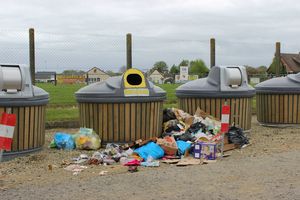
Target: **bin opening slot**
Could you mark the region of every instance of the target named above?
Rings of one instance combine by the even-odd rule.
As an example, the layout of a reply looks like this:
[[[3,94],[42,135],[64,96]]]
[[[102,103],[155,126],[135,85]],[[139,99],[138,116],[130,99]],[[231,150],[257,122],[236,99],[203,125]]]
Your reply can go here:
[[[233,88],[237,88],[241,86],[242,84],[242,74],[239,68],[229,67],[231,68],[226,68],[226,73],[227,85]]]
[[[129,74],[126,79],[127,82],[131,85],[137,86],[141,84],[142,82],[142,77],[138,74]]]
[[[1,66],[2,70],[2,79],[0,85],[2,91],[5,91],[9,93],[13,92],[14,93],[18,91],[22,90],[22,77],[20,68],[15,66],[8,66],[10,67],[5,66]]]

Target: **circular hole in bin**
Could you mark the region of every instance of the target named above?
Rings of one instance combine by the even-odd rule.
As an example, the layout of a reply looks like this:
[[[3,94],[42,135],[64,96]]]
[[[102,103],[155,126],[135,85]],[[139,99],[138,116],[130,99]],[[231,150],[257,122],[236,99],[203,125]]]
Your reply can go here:
[[[129,84],[132,85],[140,85],[142,82],[142,77],[138,74],[130,74],[126,77],[128,78],[126,79]]]

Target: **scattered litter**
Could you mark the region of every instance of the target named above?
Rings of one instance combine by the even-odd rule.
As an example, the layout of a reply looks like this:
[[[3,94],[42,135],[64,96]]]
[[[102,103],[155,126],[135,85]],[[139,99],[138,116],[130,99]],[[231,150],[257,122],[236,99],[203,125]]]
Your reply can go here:
[[[85,169],[88,169],[86,168],[88,167],[75,164],[71,164],[73,165],[70,165],[64,168],[64,169],[68,171],[72,171],[73,173],[73,175],[77,175],[82,171]]]
[[[87,162],[88,158],[89,158],[88,155],[84,154],[79,155],[81,156],[72,159],[73,163],[77,164],[81,164]]]
[[[148,167],[159,167],[160,166],[159,161],[155,161],[151,156],[149,156],[146,161],[147,162],[141,162],[141,166]]]
[[[98,175],[103,176],[105,175],[109,172],[107,171],[102,171],[98,173],[100,174]]]

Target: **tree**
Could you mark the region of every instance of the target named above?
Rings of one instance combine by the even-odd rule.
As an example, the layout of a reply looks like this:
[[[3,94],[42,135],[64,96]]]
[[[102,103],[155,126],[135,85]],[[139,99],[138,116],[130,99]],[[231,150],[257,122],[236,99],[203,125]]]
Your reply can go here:
[[[276,74],[277,60],[277,59],[278,58],[274,57],[272,62],[270,66],[269,67],[268,71],[266,71],[270,74]],[[286,70],[280,61],[279,72],[281,74],[287,74]]]
[[[260,66],[257,68],[250,66],[245,66],[246,68],[247,74],[251,76],[252,75],[265,75],[267,71],[267,67],[265,66]]]
[[[174,76],[177,74],[179,74],[180,71],[179,66],[173,65],[170,70],[170,74]]]
[[[155,63],[153,67],[150,71],[150,73],[151,73],[156,70],[161,73],[163,74],[163,75],[168,73],[168,64],[167,66],[166,62],[163,61],[159,61]]]
[[[260,74],[266,74],[267,70],[267,67],[265,66],[259,66],[257,69],[257,73]]]
[[[249,75],[249,76],[257,74],[257,71],[254,67],[250,66],[244,66],[246,67],[247,75]]]
[[[203,60],[199,59],[193,61],[192,62],[191,60],[189,70],[189,74],[194,75],[198,75],[200,77],[204,77],[209,71],[209,70],[205,64]]]
[[[189,64],[189,60],[182,60],[179,65],[180,66],[188,66]]]
[[[65,70],[61,73],[64,75],[82,75],[86,74],[86,72],[81,70]]]

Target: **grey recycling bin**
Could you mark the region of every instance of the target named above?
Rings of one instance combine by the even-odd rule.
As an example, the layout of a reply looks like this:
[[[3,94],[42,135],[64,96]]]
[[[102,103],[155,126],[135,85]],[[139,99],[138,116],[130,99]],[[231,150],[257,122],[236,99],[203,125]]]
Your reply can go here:
[[[257,103],[256,101],[257,109],[257,119],[261,125],[266,125],[275,126],[279,126],[300,125],[300,73],[297,74],[291,74],[284,77],[280,77],[271,79],[263,82],[256,85],[256,93]]]
[[[49,95],[42,89],[32,85],[30,71],[29,67],[24,65],[14,65],[2,64],[0,67],[0,116],[4,112],[9,112],[17,115],[17,120],[14,132],[11,151],[4,152],[4,156],[13,156],[38,150],[44,145],[45,139],[45,109],[49,99]]]
[[[160,136],[162,127],[162,118],[163,102],[166,98],[166,92],[147,80],[142,72],[136,69],[128,69],[122,76],[112,77],[102,82],[98,82],[85,87],[77,91],[75,95],[79,105],[80,121],[80,125],[83,127],[93,128],[98,133],[102,140],[103,144],[111,142],[122,143],[130,142],[139,139],[148,139],[148,138]]]
[[[178,97],[179,107],[193,115],[198,107],[213,116],[219,119],[221,118],[221,113],[222,105],[226,102],[231,107],[230,122],[235,124],[247,131],[251,129],[252,103],[252,98],[255,94],[255,89],[248,85],[246,69],[242,66],[215,66],[210,71],[207,78],[203,78],[189,82],[180,86],[176,90],[176,96]]]

